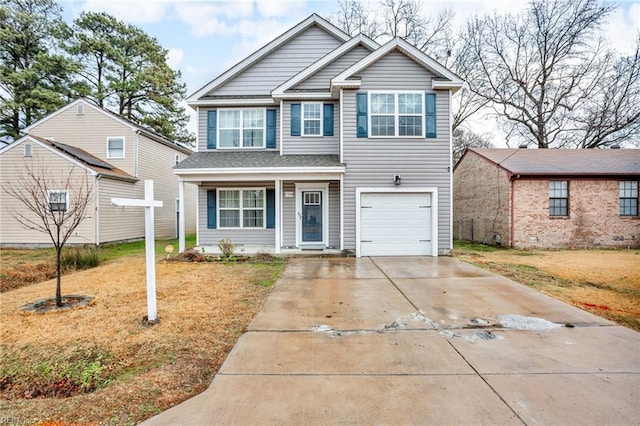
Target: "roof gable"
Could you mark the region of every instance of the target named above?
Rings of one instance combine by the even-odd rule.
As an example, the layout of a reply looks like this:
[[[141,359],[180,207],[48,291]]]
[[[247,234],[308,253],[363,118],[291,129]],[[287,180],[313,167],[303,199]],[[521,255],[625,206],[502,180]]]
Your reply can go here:
[[[515,175],[532,176],[542,176],[583,175],[587,176],[608,175],[633,175],[640,176],[640,149],[621,149],[617,150],[605,149],[510,149],[488,148],[469,148],[459,163],[459,165],[470,152],[475,154]]]
[[[282,95],[287,91],[308,80],[320,72],[355,50],[359,45],[371,52],[380,47],[377,43],[364,35],[360,34],[352,38],[335,49],[331,52],[320,59],[313,64],[291,78],[272,91],[272,95],[276,98]],[[329,81],[327,81],[327,89],[329,86]]]
[[[332,90],[343,87],[356,88],[360,86],[360,80],[353,78],[359,73],[379,60],[392,52],[396,51],[400,52],[421,66],[433,73],[437,78],[432,80],[432,89],[449,89],[455,92],[464,84],[463,80],[455,74],[429,56],[401,38],[397,37],[388,42],[384,45],[350,67],[331,80]]]
[[[226,84],[235,77],[247,70],[255,64],[314,26],[318,27],[335,38],[340,44],[348,41],[350,37],[345,33],[318,15],[313,14],[272,41],[220,75],[187,98],[188,105],[197,105],[202,97]]]

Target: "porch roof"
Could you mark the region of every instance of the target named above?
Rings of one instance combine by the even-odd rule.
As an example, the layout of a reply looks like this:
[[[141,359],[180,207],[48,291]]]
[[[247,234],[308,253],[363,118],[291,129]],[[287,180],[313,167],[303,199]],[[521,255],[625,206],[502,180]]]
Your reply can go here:
[[[213,152],[199,152],[193,154],[174,167],[179,175],[181,170],[205,169],[209,170],[214,169],[284,169],[318,169],[320,170],[329,168],[333,169],[338,168],[344,168],[344,164],[340,163],[338,155],[282,155],[277,151],[226,151],[224,152],[217,151]]]

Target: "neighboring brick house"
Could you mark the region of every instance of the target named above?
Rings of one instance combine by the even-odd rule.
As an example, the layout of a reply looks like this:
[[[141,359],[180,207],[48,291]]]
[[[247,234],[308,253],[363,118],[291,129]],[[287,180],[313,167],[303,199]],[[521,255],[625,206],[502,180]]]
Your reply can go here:
[[[163,201],[163,207],[155,209],[155,235],[159,238],[177,237],[179,220],[178,211],[180,197],[187,203],[184,224],[185,233],[195,232],[196,213],[195,208],[196,188],[186,188],[184,195],[179,193],[178,179],[172,172],[173,167],[192,153],[190,149],[121,117],[84,99],[78,99],[25,128],[28,134],[0,150],[0,181],[3,186],[11,185],[29,168],[59,182],[73,170],[73,175],[77,180],[85,173],[94,191],[87,217],[69,240],[69,244],[94,244],[143,238],[145,234],[144,223],[144,208],[115,207],[111,202],[112,197],[144,198],[144,180],[154,180],[154,199]],[[20,202],[0,189],[0,246],[39,246],[51,244],[49,236],[38,231],[24,229],[15,218],[15,214],[32,215]],[[70,198],[74,185],[51,192]]]
[[[454,169],[453,202],[454,236],[458,238],[519,248],[612,247],[640,247],[640,218],[638,208],[640,172],[640,149],[600,150],[520,149],[491,149],[469,148]]]
[[[216,251],[220,239],[229,238],[244,252],[293,252],[302,250],[349,251],[359,256],[390,255],[428,255],[449,254],[452,245],[451,222],[451,97],[464,83],[456,75],[407,42],[397,37],[382,46],[362,35],[351,37],[315,13],[210,82],[188,98],[186,103],[198,111],[198,151],[174,169],[185,187],[198,186],[198,245],[208,251]]]

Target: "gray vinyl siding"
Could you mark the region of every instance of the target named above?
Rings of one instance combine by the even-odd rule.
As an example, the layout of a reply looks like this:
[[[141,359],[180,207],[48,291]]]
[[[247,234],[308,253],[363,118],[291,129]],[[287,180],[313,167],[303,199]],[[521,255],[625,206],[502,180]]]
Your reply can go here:
[[[354,48],[337,59],[293,88],[295,90],[324,90],[328,91],[330,86],[330,80],[369,54],[370,50],[361,45],[359,45]]]
[[[219,110],[224,108],[216,107],[200,107],[198,110],[198,119],[197,142],[197,152],[203,152],[208,151],[207,144],[207,114],[209,110]],[[260,107],[266,109],[276,109],[276,150],[279,150],[280,140],[280,109],[274,106],[268,107]],[[246,105],[248,106],[236,106],[230,107],[227,109],[257,108],[254,106]]]
[[[270,95],[271,91],[337,47],[341,44],[339,40],[319,27],[314,25],[308,29],[266,56],[220,87],[211,92],[206,96],[240,96],[249,95],[253,96]]]
[[[304,154],[308,155],[312,154],[319,155],[339,155],[339,150],[340,110],[339,103],[334,103],[334,132],[334,136],[291,136],[291,103],[303,103],[300,101],[284,102],[283,121],[283,155],[287,155]],[[332,103],[334,102],[321,102],[324,103]]]
[[[221,239],[228,238],[237,246],[255,245],[262,246],[275,246],[275,229],[207,229],[207,191],[218,188],[249,188],[253,187],[260,188],[274,188],[274,182],[222,182],[224,183],[210,184],[206,183],[199,187],[198,194],[198,211],[199,215],[198,234],[199,246],[212,246],[216,247]]]
[[[451,165],[449,136],[450,122],[449,91],[436,91],[437,138],[356,138],[356,120],[355,90],[349,90],[344,92],[344,132],[343,161],[348,165],[344,179],[344,239],[345,249],[356,249],[356,203],[355,196],[357,187],[371,187],[394,188],[393,175],[401,175],[403,187],[438,187],[438,245],[440,253],[447,252],[450,248],[450,169]],[[358,92],[373,90],[409,90],[430,91],[432,75],[426,70],[399,52],[392,52],[362,72],[362,84]]]
[[[286,180],[283,184],[283,192],[292,192],[295,196],[289,198],[282,196],[282,217],[283,235],[282,246],[286,248],[292,248],[296,247],[296,213],[295,182]],[[340,248],[340,183],[332,180],[329,184],[329,237],[328,242],[330,248]],[[306,184],[311,182],[305,181]]]

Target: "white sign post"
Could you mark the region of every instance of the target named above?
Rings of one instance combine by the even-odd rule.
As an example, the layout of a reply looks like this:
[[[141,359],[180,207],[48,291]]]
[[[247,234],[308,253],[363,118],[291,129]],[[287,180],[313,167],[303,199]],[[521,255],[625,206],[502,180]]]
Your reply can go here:
[[[146,263],[147,299],[148,310],[147,321],[157,321],[155,268],[155,257],[154,216],[154,207],[163,207],[163,202],[154,200],[153,197],[153,180],[145,180],[145,195],[144,199],[111,198],[111,202],[113,205],[125,207],[131,206],[136,207],[145,207],[145,241]]]

